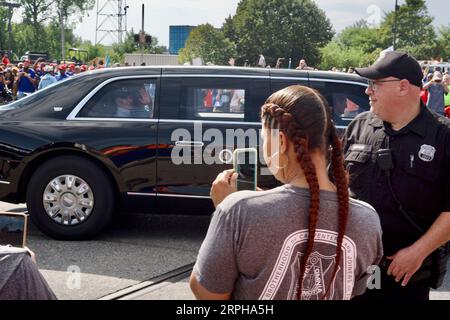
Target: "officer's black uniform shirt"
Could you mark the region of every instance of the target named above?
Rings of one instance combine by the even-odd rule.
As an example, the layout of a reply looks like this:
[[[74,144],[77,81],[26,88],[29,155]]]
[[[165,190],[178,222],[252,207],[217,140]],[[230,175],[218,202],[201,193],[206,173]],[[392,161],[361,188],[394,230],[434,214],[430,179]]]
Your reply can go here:
[[[349,126],[344,136],[344,149],[346,165],[350,175],[350,185],[351,195],[372,205],[379,214],[383,232],[383,243],[385,254],[390,255],[403,248],[410,246],[422,235],[403,215],[389,188],[387,175],[378,166],[375,153],[380,149],[392,149],[394,169],[390,171],[391,186],[395,195],[409,216],[426,231],[442,212],[450,211],[450,121],[431,112],[423,104],[420,113],[410,124],[398,131],[394,131],[389,124],[384,122],[371,112],[361,114],[355,118]]]

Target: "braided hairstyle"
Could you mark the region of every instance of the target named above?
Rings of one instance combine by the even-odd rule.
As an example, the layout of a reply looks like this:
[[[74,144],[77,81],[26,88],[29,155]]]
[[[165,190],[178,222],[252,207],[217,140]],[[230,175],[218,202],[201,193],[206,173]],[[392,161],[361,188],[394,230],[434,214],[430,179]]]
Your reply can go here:
[[[294,85],[281,90],[271,95],[261,109],[261,116],[264,126],[269,129],[277,129],[285,133],[288,139],[293,143],[298,161],[303,171],[308,184],[311,198],[308,231],[308,238],[306,246],[306,252],[301,259],[300,268],[300,274],[297,285],[297,297],[301,301],[303,280],[305,276],[307,262],[313,250],[315,234],[320,204],[320,190],[315,167],[311,158],[311,151],[318,150],[330,157],[328,151],[331,145],[331,171],[336,184],[338,200],[338,234],[335,265],[329,286],[322,298],[326,298],[336,276],[342,256],[342,245],[347,223],[349,206],[348,182],[345,170],[341,141],[331,120],[330,110],[324,97],[315,90],[299,85]]]

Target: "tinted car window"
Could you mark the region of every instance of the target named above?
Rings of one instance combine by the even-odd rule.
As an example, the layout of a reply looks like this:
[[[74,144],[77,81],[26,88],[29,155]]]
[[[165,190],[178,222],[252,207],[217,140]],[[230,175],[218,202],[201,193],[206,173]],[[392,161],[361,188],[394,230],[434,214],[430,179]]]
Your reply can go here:
[[[241,88],[228,89],[218,88],[207,88],[187,87],[187,93],[185,96],[185,103],[188,110],[193,114],[194,118],[212,118],[216,117],[225,118],[239,118],[244,119],[245,95],[246,90]]]
[[[77,117],[110,118],[141,118],[146,119],[155,117],[155,106],[154,102],[156,97],[156,79],[134,79],[132,80],[119,80],[108,84],[99,90],[86,104],[80,112]]]
[[[180,99],[180,115],[182,118],[195,120],[220,119],[225,119],[228,121],[243,121],[248,106],[249,87],[245,80],[241,79],[217,78],[198,78],[196,79],[183,79],[180,90],[181,94]]]
[[[366,87],[359,85],[334,82],[311,81],[311,87],[318,90],[327,100],[333,112],[333,117],[337,124],[344,124],[349,122],[358,114],[370,110],[368,97],[365,93]]]
[[[96,77],[92,77],[88,74],[81,74],[70,78],[66,80],[58,82],[12,103],[0,107],[0,116],[3,118],[12,118],[20,117],[21,120],[65,119],[73,109],[91,90],[94,87],[102,81]]]

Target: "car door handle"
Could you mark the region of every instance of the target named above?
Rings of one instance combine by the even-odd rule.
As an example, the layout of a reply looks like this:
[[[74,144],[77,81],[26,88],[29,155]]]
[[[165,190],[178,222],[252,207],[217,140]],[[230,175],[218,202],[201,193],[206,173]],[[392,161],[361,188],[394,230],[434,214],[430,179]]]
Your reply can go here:
[[[204,145],[204,143],[200,141],[176,141],[175,144],[176,146],[181,147],[188,147],[186,146],[193,147],[203,147]]]

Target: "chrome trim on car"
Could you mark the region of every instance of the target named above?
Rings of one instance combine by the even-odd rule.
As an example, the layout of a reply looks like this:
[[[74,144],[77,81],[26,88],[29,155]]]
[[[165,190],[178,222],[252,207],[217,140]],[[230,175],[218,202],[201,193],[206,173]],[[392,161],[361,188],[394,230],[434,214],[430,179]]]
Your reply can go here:
[[[192,120],[170,119],[160,119],[162,120],[154,119],[147,119],[141,118],[143,119],[121,118],[91,118],[79,117],[81,118],[70,119],[72,120],[95,121],[103,121],[120,122],[118,121],[125,122],[145,122],[156,123],[160,122],[171,123],[188,123],[192,124],[196,123],[213,124],[229,124],[240,125],[244,126],[245,125],[261,125],[261,122],[240,122],[236,121],[210,120]]]
[[[10,182],[8,181],[0,180],[0,184],[10,185]]]
[[[185,146],[191,147],[189,146],[198,147],[203,147],[204,145],[204,143],[200,141],[176,141],[175,144],[175,146],[182,147],[187,147]]]
[[[131,192],[127,192],[127,195],[134,196],[157,196],[157,194],[155,193],[143,193]]]
[[[281,77],[275,76],[277,77],[272,77],[269,79],[274,80],[297,80],[308,81],[319,82],[319,81],[326,82],[331,82],[349,84],[354,84],[366,87],[368,86],[368,84],[361,82],[346,80],[329,79],[319,78],[313,78],[293,77],[285,77],[279,76]]]
[[[158,123],[159,120],[157,119],[134,118],[94,118],[88,117],[90,118],[84,117],[76,117],[78,118],[70,119],[66,119],[72,121],[74,120],[79,121],[77,120],[88,121],[102,121],[121,122],[143,122]]]
[[[270,79],[269,75],[262,76],[250,75],[235,75],[215,74],[163,74],[162,77],[172,78],[175,77],[186,77],[207,78],[241,78],[266,79]]]
[[[136,196],[159,196],[170,197],[187,198],[206,199],[211,199],[211,197],[209,196],[199,196],[191,195],[173,194],[169,194],[157,193],[159,194],[153,193],[143,193],[131,192],[127,192],[127,195]]]
[[[174,194],[164,194],[158,193],[157,196],[160,197],[158,196],[170,197],[187,198],[205,199],[211,199],[211,197],[209,196],[198,196],[192,195]]]
[[[203,124],[201,123],[210,124],[225,124],[244,125],[260,125],[261,127],[261,122],[246,122],[228,121],[218,120],[220,121],[210,120],[192,120],[172,119],[161,119],[160,122],[179,123],[188,123],[193,124],[198,123]]]
[[[341,83],[348,84],[355,84],[361,86],[366,87],[369,85],[366,83],[361,82],[346,80],[329,79],[317,78],[310,78],[309,81],[320,82],[318,81],[327,82]]]
[[[277,76],[273,76],[269,78],[272,80],[298,80],[307,81],[310,79],[303,77],[291,77]]]

